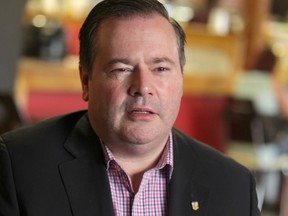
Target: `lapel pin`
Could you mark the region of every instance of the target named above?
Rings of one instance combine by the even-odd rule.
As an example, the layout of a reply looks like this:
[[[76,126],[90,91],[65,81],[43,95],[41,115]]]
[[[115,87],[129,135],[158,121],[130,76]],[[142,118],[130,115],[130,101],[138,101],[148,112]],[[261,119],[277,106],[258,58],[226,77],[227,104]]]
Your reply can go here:
[[[199,205],[198,201],[193,201],[195,202],[191,202],[191,206],[194,211],[200,210],[199,209]]]

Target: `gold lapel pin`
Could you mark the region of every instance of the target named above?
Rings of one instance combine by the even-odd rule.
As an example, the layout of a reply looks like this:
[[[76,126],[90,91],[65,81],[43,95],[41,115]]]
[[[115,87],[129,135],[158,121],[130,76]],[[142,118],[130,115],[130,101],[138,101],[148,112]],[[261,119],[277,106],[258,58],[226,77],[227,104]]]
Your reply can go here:
[[[191,202],[191,206],[194,211],[200,210],[199,209],[199,205],[198,201],[193,201],[195,202]]]

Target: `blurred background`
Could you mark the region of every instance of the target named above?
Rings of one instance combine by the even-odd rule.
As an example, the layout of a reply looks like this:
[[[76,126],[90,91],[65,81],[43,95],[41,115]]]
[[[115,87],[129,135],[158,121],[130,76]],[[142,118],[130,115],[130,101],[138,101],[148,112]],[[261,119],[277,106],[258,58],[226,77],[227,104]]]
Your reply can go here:
[[[181,109],[175,127],[235,159],[252,171],[257,181],[257,191],[262,215],[271,216],[275,215],[288,216],[288,75],[288,0],[170,0],[163,1],[171,16],[180,22],[187,35],[187,45],[186,50],[187,62],[184,79],[184,93]],[[91,8],[99,1],[96,0],[10,0],[1,3],[0,16],[0,134],[22,126],[32,124],[50,117],[86,108],[87,104],[81,100],[81,89],[78,72],[78,34],[81,24]]]

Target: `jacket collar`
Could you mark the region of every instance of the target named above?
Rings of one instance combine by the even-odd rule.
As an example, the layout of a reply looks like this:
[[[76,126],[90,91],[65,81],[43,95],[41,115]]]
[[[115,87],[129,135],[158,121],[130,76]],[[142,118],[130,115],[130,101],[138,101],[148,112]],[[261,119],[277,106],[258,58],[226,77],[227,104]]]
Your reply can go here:
[[[72,160],[64,163],[59,166],[62,179],[71,204],[71,208],[74,216],[98,215],[109,216],[114,216],[113,207],[109,184],[108,177],[106,173],[106,169],[99,138],[97,136],[93,131],[86,115],[84,115],[78,122],[64,144],[64,146],[68,152],[72,154],[75,158]]]

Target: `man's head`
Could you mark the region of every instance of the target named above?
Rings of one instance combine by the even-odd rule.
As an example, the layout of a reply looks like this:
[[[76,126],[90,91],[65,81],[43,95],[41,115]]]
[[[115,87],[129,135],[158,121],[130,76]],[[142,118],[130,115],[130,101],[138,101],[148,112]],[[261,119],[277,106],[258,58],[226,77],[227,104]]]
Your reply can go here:
[[[97,5],[92,11],[85,22],[80,33],[80,70],[83,92],[83,99],[88,101],[88,116],[94,130],[104,142],[113,145],[128,145],[133,146],[137,145],[148,146],[165,143],[178,114],[182,95],[184,55],[184,46],[185,36],[180,26],[169,19],[165,8],[158,2],[154,0],[106,0]]]
[[[178,42],[179,55],[180,63],[183,70],[186,61],[184,52],[185,40],[185,34],[183,30],[179,24],[173,19],[169,17],[168,12],[162,4],[156,0],[104,0],[95,6],[91,11],[87,17],[80,31],[79,37],[80,41],[80,65],[85,68],[86,72],[90,75],[92,66],[97,53],[97,35],[102,22],[105,20],[112,18],[127,18],[135,16],[149,16],[154,13],[156,13],[162,16],[170,22],[174,29]]]

